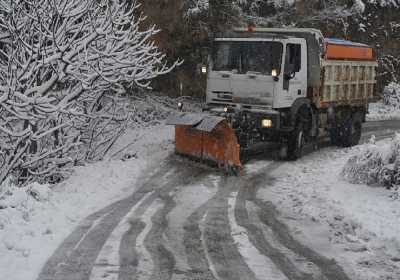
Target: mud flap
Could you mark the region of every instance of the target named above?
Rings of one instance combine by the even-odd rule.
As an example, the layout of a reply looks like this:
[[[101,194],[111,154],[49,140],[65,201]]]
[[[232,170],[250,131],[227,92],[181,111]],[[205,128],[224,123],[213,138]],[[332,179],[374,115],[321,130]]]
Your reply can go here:
[[[229,125],[226,119],[215,116],[192,114],[185,114],[183,113],[179,116],[175,116],[166,122],[170,125],[175,125],[175,148],[177,153],[201,160],[207,162],[212,162],[231,173],[237,173],[242,167],[240,160],[240,146],[234,131]]]

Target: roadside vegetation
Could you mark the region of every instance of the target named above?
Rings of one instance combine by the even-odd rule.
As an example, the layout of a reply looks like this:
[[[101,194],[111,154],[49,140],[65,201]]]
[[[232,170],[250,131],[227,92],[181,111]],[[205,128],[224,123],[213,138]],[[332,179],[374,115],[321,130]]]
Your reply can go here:
[[[0,156],[0,183],[10,176],[20,185],[33,180],[49,182],[58,182],[64,178],[66,169],[83,161],[102,159],[113,144],[124,131],[132,119],[131,91],[140,88],[149,88],[151,80],[174,69],[180,62],[167,63],[164,56],[152,39],[159,31],[154,25],[144,28],[143,23],[145,17],[139,10],[139,3],[135,1],[59,0],[11,1],[0,1],[0,139],[1,143]]]

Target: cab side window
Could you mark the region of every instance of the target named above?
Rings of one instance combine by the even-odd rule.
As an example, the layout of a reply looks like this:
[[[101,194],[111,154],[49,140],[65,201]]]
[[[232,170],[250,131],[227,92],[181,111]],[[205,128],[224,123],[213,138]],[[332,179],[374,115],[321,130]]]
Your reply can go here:
[[[301,45],[299,44],[287,44],[286,47],[285,67],[284,74],[283,89],[285,90],[289,90],[289,88],[290,80],[294,78],[295,77],[297,72],[301,71]]]
[[[286,68],[286,73],[297,72],[299,72],[301,68],[301,45],[299,44],[287,44],[286,49],[286,62],[285,60]]]

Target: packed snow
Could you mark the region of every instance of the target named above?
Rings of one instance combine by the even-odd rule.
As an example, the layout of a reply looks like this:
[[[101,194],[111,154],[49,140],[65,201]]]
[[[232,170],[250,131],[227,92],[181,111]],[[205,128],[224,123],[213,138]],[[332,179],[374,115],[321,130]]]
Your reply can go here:
[[[352,279],[374,280],[381,279],[399,279],[400,275],[400,222],[400,200],[393,197],[393,192],[380,187],[367,186],[366,184],[352,184],[346,181],[342,175],[343,168],[351,157],[364,153],[373,144],[367,144],[348,149],[327,148],[317,153],[311,154],[296,162],[288,162],[273,172],[274,184],[259,190],[258,196],[267,201],[272,201],[281,213],[281,219],[290,226],[297,239],[301,240],[304,244],[329,257],[336,259]],[[389,139],[376,143],[380,147],[390,146]]]

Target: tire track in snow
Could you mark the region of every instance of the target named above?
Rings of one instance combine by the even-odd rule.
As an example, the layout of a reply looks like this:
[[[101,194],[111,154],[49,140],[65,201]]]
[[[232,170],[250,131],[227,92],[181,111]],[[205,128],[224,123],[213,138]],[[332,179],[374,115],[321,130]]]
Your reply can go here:
[[[239,192],[233,192],[228,200],[228,215],[233,237],[238,247],[240,253],[246,261],[249,267],[255,275],[258,280],[263,280],[267,274],[271,279],[278,280],[287,280],[288,278],[282,273],[271,259],[260,253],[260,251],[250,242],[249,238],[249,234],[246,228],[239,225],[237,221],[236,222],[235,211],[237,206],[241,206],[245,208],[245,205],[241,205],[237,204],[238,196]]]
[[[172,274],[175,266],[175,258],[173,254],[164,246],[163,234],[167,226],[166,215],[175,207],[175,203],[170,196],[160,198],[163,201],[164,207],[160,208],[151,219],[153,226],[144,240],[144,244],[152,258],[154,265],[151,275],[150,279],[155,280],[164,280],[171,279]],[[140,240],[138,243],[140,244]]]
[[[277,163],[256,174],[244,179],[245,181],[241,187],[239,196],[243,199],[241,203],[246,203],[246,200],[254,203],[258,208],[258,217],[261,222],[271,229],[279,243],[296,254],[304,258],[309,262],[314,264],[321,272],[324,278],[321,279],[336,280],[350,280],[350,279],[336,262],[321,255],[302,244],[292,236],[288,227],[277,218],[279,214],[273,204],[269,202],[266,202],[256,197],[257,191],[259,187],[263,186],[265,187],[268,182],[272,183],[273,178],[268,176],[268,172],[279,167],[280,163]],[[248,219],[248,211],[242,212],[239,209],[235,211],[238,218],[245,227],[247,226],[254,235],[260,236],[260,238],[254,238],[254,242],[258,242],[262,241],[257,247],[261,249],[267,244],[266,241],[261,238],[262,234],[259,233],[259,229],[253,225],[247,223]],[[306,280],[313,279],[311,274],[309,277],[299,275],[306,278],[292,278],[290,277],[298,277],[288,273],[286,276],[290,279],[302,279]],[[278,259],[271,256],[271,260],[279,260],[279,255],[277,255]],[[288,261],[286,256],[283,256],[286,262]],[[321,280],[320,276],[314,279]],[[290,262],[288,262],[286,267],[289,267]],[[285,273],[285,268],[281,270]],[[264,253],[268,254],[267,249]],[[279,262],[277,264],[279,267]],[[285,264],[284,262],[280,264]]]
[[[307,280],[314,279],[310,273],[306,273],[300,269],[299,269],[297,264],[291,260],[287,254],[287,250],[281,251],[282,247],[278,248],[267,241],[267,237],[263,234],[265,233],[257,222],[249,214],[247,207],[247,205],[252,197],[250,192],[251,190],[266,185],[271,179],[266,175],[282,165],[278,162],[271,162],[254,173],[250,173],[232,183],[237,185],[238,192],[235,197],[236,202],[233,210],[239,226],[245,229],[248,239],[258,251],[261,254],[267,258],[267,262],[272,270],[271,273],[276,273],[276,267],[281,273],[275,276],[278,279],[303,280]],[[263,179],[252,181],[252,178],[259,178],[261,173]],[[257,213],[250,213],[253,215]]]
[[[314,279],[311,274],[304,273],[304,272],[297,268],[296,264],[291,261],[286,254],[287,252],[281,250],[267,241],[263,231],[259,226],[252,221],[247,210],[245,197],[246,197],[245,190],[250,186],[244,186],[239,193],[234,211],[240,226],[246,230],[250,241],[258,250],[264,256],[268,257],[268,262],[273,263],[273,267],[278,268],[281,274],[276,276],[279,279],[302,280],[309,280]],[[275,273],[276,270],[273,268],[271,273]]]
[[[160,201],[156,200],[151,205],[145,212],[141,218],[142,222],[146,225],[143,230],[137,238],[136,246],[136,250],[139,257],[138,265],[136,271],[138,280],[148,280],[152,279],[152,272],[155,268],[153,259],[151,254],[148,250],[145,244],[145,240],[153,227],[152,217],[162,208],[164,204]]]
[[[118,201],[89,216],[81,222],[78,226],[62,243],[56,250],[51,258],[45,264],[37,279],[40,280],[48,280],[69,279],[69,275],[68,270],[77,262],[71,263],[71,257],[88,237],[92,231],[97,230],[102,220],[107,218],[107,216],[111,214],[114,209],[119,208],[125,203],[125,200],[134,199],[132,198],[128,198],[122,201]]]
[[[260,221],[257,213],[259,210],[259,208],[251,202],[247,202],[246,205],[249,213],[248,217],[251,223],[258,225],[266,241],[274,248],[284,255],[299,271],[307,275],[313,275],[309,277],[311,279],[326,280],[319,268],[314,264],[310,262],[306,259],[304,257],[300,256],[284,246],[280,243],[274,232],[270,228]]]
[[[210,271],[211,271],[212,275],[216,280],[220,280],[221,278],[219,277],[215,267],[213,263],[209,254],[209,250],[207,244],[206,244],[204,235],[205,229],[205,223],[208,213],[209,212],[206,212],[201,220],[199,225],[201,234],[200,238],[204,251],[206,261]]]
[[[200,279],[209,280],[255,280],[254,275],[248,267],[240,254],[230,233],[230,227],[228,217],[228,210],[227,195],[231,194],[230,188],[222,184],[228,179],[222,175],[216,184],[218,189],[217,193],[190,215],[184,225],[184,244],[186,251],[188,262],[192,270],[184,279],[196,280]]]
[[[134,214],[138,207],[147,199],[154,193],[152,192],[147,194],[135,205],[132,208],[128,213],[121,221],[113,231],[104,245],[101,250],[97,258],[91,273],[90,279],[93,280],[101,279],[108,280],[117,280],[119,275],[120,267],[120,255],[119,250],[122,239],[124,234],[129,231],[130,227],[129,221]]]
[[[216,273],[219,279],[226,280],[256,280],[254,273],[249,268],[239,251],[231,234],[231,229],[228,216],[228,197],[232,191],[232,188],[229,184],[230,180],[236,179],[236,177],[222,177],[217,194],[211,199],[207,206],[207,214],[205,218],[203,234],[204,241],[209,257],[215,268]]]
[[[152,269],[146,273],[150,275],[150,279],[169,279],[175,265],[175,257],[164,243],[163,236],[167,225],[166,216],[175,206],[174,200],[171,195],[177,192],[181,189],[201,179],[207,172],[201,168],[186,166],[180,175],[175,173],[166,180],[165,184],[161,187],[138,207],[135,213],[137,218],[147,215],[146,212],[149,208],[154,200],[162,201],[165,206],[157,210],[154,214],[152,220],[153,225],[150,231],[144,236],[142,231],[144,224],[143,222],[136,220],[133,221],[131,230],[123,237],[121,245],[125,245],[131,246],[131,249],[127,248],[120,248],[121,269],[119,276],[119,280],[132,279],[140,279],[141,275],[144,271],[139,271],[138,265],[142,259],[136,247],[145,248],[150,253],[146,258],[150,258],[153,264]],[[162,278],[157,278],[159,274],[162,274]]]
[[[106,217],[109,213],[107,213],[103,215],[92,221],[92,222],[89,229],[82,235],[80,239],[76,244],[73,249],[74,250],[76,250],[87,236],[93,229],[97,227],[102,219]]]
[[[169,192],[175,188],[176,189],[178,184],[179,176],[175,176],[173,180],[169,180],[161,189],[151,195],[150,197],[137,207],[135,214],[135,218],[130,221],[131,226],[130,230],[126,232],[121,241],[120,252],[120,261],[121,259],[120,267],[119,280],[137,279],[138,275],[138,268],[140,257],[136,246],[144,247],[145,240],[150,233],[149,232],[143,236],[143,231],[146,225],[140,218],[147,215],[146,212],[155,200],[162,201],[162,198],[165,197],[165,193]],[[147,257],[153,261],[154,256],[150,253]],[[152,267],[153,270],[157,268]],[[157,212],[161,211],[160,208]],[[155,213],[157,216],[159,213]]]
[[[152,172],[145,173],[139,182],[143,182],[136,192],[126,198],[116,202],[106,207],[87,217],[62,243],[56,250],[53,255],[45,264],[37,279],[41,280],[88,280],[97,257],[105,243],[114,229],[128,212],[135,205],[147,194],[156,190],[160,190],[167,184],[177,184],[180,178],[187,178],[194,172],[183,163],[169,157],[159,168]],[[154,193],[149,199],[155,197]],[[144,176],[151,174],[148,178]],[[98,219],[100,220],[95,224]]]
[[[166,243],[165,237],[165,233],[168,226],[167,216],[176,206],[173,196],[192,183],[200,181],[207,173],[204,169],[196,167],[190,171],[190,175],[185,175],[175,178],[175,183],[168,183],[167,187],[163,187],[158,193],[158,199],[162,200],[165,206],[156,213],[152,219],[154,226],[144,241],[146,247],[149,251],[155,265],[152,274],[151,279],[158,279],[162,280],[171,279],[174,271],[175,271],[176,257]],[[186,169],[190,169],[188,166]]]
[[[139,256],[136,249],[136,247],[131,244],[136,244],[138,235],[144,230],[146,225],[139,219],[130,221],[131,227],[122,238],[120,246],[120,267],[118,280],[128,280],[137,279],[137,269],[139,262]]]
[[[40,280],[80,280],[89,279],[93,265],[101,249],[113,230],[130,209],[132,205],[135,205],[147,193],[139,191],[126,199],[113,204],[111,208],[107,207],[108,212],[99,222],[95,224],[89,219],[83,223],[90,224],[84,227],[79,226],[61,245],[47,262],[38,278]],[[106,212],[101,210],[100,213]]]
[[[220,280],[213,275],[216,275],[216,272],[211,270],[210,265],[211,261],[206,254],[208,254],[206,246],[204,243],[204,232],[203,225],[205,221],[205,217],[208,205],[211,201],[209,200],[195,211],[189,217],[185,222],[183,227],[184,233],[183,243],[185,247],[186,257],[191,270],[186,276],[187,280],[188,279]]]
[[[327,258],[321,255],[297,241],[290,233],[290,231],[285,224],[281,223],[276,217],[277,214],[274,206],[266,202],[259,201],[255,204],[262,209],[259,213],[259,217],[261,221],[271,228],[278,238],[278,241],[287,248],[311,262],[315,264],[319,268],[323,275],[326,279],[333,280],[350,280],[341,267],[337,264],[335,260]]]
[[[195,240],[195,235],[187,235],[187,230],[188,222],[194,213],[206,203],[211,198],[216,194],[219,180],[220,177],[213,175],[208,175],[203,179],[194,184],[191,184],[178,191],[174,197],[175,207],[170,211],[166,217],[167,221],[167,227],[163,235],[164,246],[174,255],[175,261],[175,268],[171,279],[175,280],[182,279],[194,278],[193,267],[189,264],[193,258],[192,250],[187,252],[185,244],[187,240],[193,244],[199,241],[199,239]],[[199,261],[198,257],[193,263],[197,264]]]

